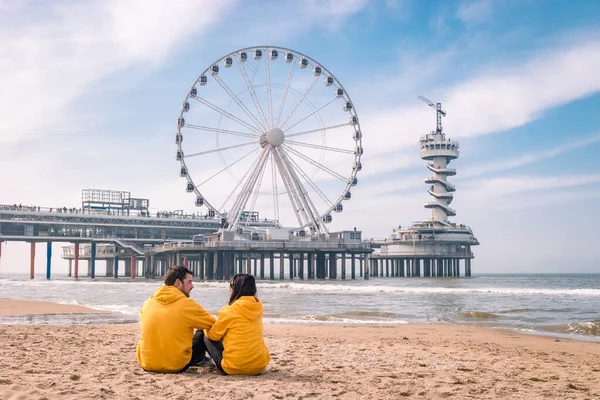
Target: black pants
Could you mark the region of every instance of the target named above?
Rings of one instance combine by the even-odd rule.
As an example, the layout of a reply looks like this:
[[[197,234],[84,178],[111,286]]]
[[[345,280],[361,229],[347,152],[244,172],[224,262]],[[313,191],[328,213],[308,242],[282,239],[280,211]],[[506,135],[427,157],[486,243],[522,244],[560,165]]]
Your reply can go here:
[[[212,358],[218,370],[224,375],[228,375],[223,369],[221,363],[222,363],[224,347],[220,341],[213,341],[204,336],[204,344],[206,349]]]
[[[181,370],[178,372],[185,372],[189,367],[197,362],[201,361],[205,356],[207,350],[204,341],[205,337],[203,331],[204,330],[197,330],[193,336],[192,345],[192,356],[190,362]]]

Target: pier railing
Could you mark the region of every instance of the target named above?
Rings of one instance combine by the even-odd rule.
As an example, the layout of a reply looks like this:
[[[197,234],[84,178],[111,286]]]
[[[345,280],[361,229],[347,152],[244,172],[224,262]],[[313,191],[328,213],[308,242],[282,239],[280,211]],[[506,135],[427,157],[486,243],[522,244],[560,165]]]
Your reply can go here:
[[[175,248],[187,249],[204,248],[210,249],[219,248],[252,249],[252,250],[283,249],[289,250],[302,249],[312,250],[333,249],[364,250],[370,250],[370,245],[361,243],[342,243],[303,241],[294,242],[282,241],[224,241],[220,242],[206,242],[201,245],[190,243],[186,243],[174,242],[152,247],[153,251],[167,250]]]

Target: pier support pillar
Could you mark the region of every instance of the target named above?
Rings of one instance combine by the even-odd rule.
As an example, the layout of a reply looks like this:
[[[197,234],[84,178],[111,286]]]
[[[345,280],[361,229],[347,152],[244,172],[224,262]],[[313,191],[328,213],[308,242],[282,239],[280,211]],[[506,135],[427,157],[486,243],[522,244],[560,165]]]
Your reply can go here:
[[[74,243],[74,276],[73,274],[74,279],[78,279],[79,275],[79,243]]]
[[[337,254],[335,253],[329,253],[329,279],[333,280],[337,279]]]
[[[275,269],[274,265],[275,257],[273,252],[270,252],[269,255],[269,278],[270,280],[274,280],[275,278]]]
[[[95,279],[95,273],[96,253],[96,247],[97,243],[93,242],[91,244],[91,253],[90,270],[90,274],[89,274],[91,279]]]
[[[188,268],[189,263],[188,258],[189,257],[183,257],[183,266],[187,268]]]
[[[71,277],[72,275],[72,259],[69,259],[68,262],[68,275],[66,276]]]
[[[289,255],[288,253],[288,260],[289,266],[288,264],[289,275],[289,279],[292,280],[293,280],[295,274],[294,273],[294,256],[291,252]]]
[[[35,265],[35,242],[31,242],[30,247],[30,279],[34,279]]]
[[[47,242],[47,259],[46,274],[46,278],[47,280],[51,279],[51,269],[52,249],[52,242]]]
[[[266,254],[262,253],[260,255],[260,279],[263,280],[265,279],[265,255]]]
[[[363,257],[364,257],[363,263],[364,275],[364,279],[367,280],[369,279],[369,271],[368,267],[370,258],[369,253],[365,253]]]
[[[280,252],[279,257],[279,267],[280,271],[279,276],[280,274],[279,279],[282,280],[284,279],[284,259],[285,255],[284,252]]]
[[[136,256],[131,256],[130,263],[130,276],[132,279],[136,277],[137,273],[137,261]]]
[[[118,277],[119,263],[119,259],[117,255],[115,255],[113,259],[113,270],[114,278],[117,279]]]
[[[356,279],[356,256],[353,252],[351,255],[351,279],[354,280]]]
[[[299,256],[299,261],[298,259],[299,264],[298,273],[298,277],[300,280],[304,280],[305,278],[304,257],[304,253],[300,253]]]

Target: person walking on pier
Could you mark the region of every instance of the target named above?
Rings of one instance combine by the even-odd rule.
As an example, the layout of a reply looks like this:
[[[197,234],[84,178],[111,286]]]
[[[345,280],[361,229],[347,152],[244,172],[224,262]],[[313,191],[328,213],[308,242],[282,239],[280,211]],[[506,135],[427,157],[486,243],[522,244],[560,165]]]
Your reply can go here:
[[[220,310],[217,321],[207,332],[204,341],[208,351],[220,372],[226,375],[256,375],[262,373],[270,361],[270,354],[264,342],[262,317],[264,309],[262,304],[256,296],[257,291],[254,276],[247,274],[237,274],[231,279],[229,292],[230,298],[229,303]]]
[[[136,349],[136,354],[139,365],[146,371],[169,373],[186,371],[189,366],[200,364],[205,358],[206,349],[204,343],[203,329],[210,329],[215,322],[214,316],[209,313],[197,302],[189,297],[194,286],[192,282],[193,273],[184,266],[170,267],[164,278],[164,285],[158,288],[154,294],[144,302],[139,314],[141,333],[140,339]]]

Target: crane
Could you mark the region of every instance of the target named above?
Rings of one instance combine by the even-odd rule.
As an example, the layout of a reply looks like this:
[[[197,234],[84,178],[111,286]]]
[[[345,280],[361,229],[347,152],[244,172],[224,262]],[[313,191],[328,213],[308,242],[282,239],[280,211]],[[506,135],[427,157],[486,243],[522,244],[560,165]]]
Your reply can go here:
[[[446,117],[446,112],[442,110],[441,105],[441,103],[434,103],[428,99],[423,96],[418,96],[418,98],[436,110],[437,120],[436,133],[441,135],[444,136],[442,129],[442,122],[441,118],[442,116]]]

